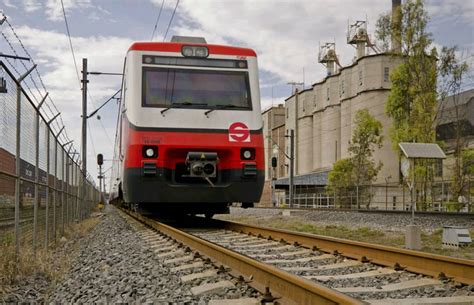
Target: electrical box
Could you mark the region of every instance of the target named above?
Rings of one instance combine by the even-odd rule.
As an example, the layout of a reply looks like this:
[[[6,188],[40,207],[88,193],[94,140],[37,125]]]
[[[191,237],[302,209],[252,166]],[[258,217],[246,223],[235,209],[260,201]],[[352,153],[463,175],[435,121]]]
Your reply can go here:
[[[442,242],[444,247],[461,247],[468,246],[472,241],[469,231],[467,228],[452,226],[444,226],[443,229],[443,237]]]

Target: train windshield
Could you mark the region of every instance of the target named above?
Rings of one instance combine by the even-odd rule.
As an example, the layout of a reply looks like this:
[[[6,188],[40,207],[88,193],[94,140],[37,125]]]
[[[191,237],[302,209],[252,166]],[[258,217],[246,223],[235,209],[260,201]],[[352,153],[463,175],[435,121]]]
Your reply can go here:
[[[215,109],[233,109],[252,110],[251,103],[248,73],[244,71],[193,70],[189,69],[163,68],[151,68],[145,67],[143,70],[143,100],[142,105],[148,107],[165,107],[188,108]]]

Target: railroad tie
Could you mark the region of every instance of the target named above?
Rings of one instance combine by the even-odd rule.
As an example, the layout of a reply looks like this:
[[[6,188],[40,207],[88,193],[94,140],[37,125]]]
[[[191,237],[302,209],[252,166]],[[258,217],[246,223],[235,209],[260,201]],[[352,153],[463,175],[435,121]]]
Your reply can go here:
[[[180,278],[182,282],[187,283],[185,282],[190,282],[196,279],[198,279],[210,277],[214,276],[217,274],[217,270],[215,269],[210,269],[203,272],[198,273],[194,273],[187,275],[183,276]]]
[[[165,259],[164,264],[172,264],[184,262],[190,261],[194,260],[194,256],[192,255],[186,255],[188,256],[184,256],[172,259],[166,260]]]
[[[190,263],[192,264],[187,264],[176,267],[170,268],[171,273],[172,272],[176,272],[189,269],[195,268],[199,268],[203,266],[204,266],[204,262],[200,261],[201,262]]]
[[[226,288],[235,287],[233,283],[229,281],[225,280],[224,281],[220,281],[218,282],[205,284],[198,286],[193,287],[192,286],[191,291],[193,295],[200,295],[210,293],[214,293],[225,289]]]
[[[209,305],[260,305],[261,303],[260,299],[254,298],[241,298],[239,299],[224,299],[210,300],[208,304]]]
[[[380,268],[380,269],[363,272],[346,274],[338,275],[314,276],[304,276],[305,278],[310,279],[321,281],[337,280],[344,279],[353,279],[371,277],[382,275],[386,275],[396,273],[397,271],[387,268]]]
[[[369,300],[365,300],[368,304],[375,305],[420,305],[424,304],[429,305],[427,304],[434,305],[470,305],[474,304],[474,296],[455,296],[453,297],[444,297],[422,298],[407,298],[401,299]]]
[[[349,267],[358,266],[363,264],[359,261],[353,260],[348,260],[343,262],[334,264],[323,265],[315,267],[283,267],[282,269],[286,271],[292,272],[305,271],[313,271],[330,270]]]
[[[375,287],[353,287],[333,288],[336,290],[345,293],[354,293],[377,292],[387,292],[415,288],[426,286],[441,284],[440,280],[437,280],[426,278],[419,279],[406,281],[394,284],[390,284],[382,286],[379,289]]]

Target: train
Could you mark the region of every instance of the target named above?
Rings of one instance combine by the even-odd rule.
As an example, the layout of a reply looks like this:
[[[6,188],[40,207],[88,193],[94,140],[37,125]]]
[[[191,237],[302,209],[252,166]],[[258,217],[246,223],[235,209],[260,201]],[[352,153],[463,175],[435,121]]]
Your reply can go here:
[[[253,49],[224,45],[208,44],[204,38],[173,36],[170,42],[135,42],[129,47],[124,64],[111,184],[110,201],[150,210],[176,214],[205,214],[208,218],[217,213],[229,213],[229,205],[237,203],[245,208],[251,207],[260,200],[264,183],[264,160],[263,125],[261,112],[257,57]]]

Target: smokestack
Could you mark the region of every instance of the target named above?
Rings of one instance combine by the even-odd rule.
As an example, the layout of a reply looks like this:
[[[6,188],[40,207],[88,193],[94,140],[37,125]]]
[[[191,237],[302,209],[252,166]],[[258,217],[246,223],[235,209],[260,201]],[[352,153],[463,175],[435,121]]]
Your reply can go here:
[[[392,29],[391,42],[392,52],[397,53],[401,53],[401,23],[402,19],[401,4],[401,0],[392,0]]]

